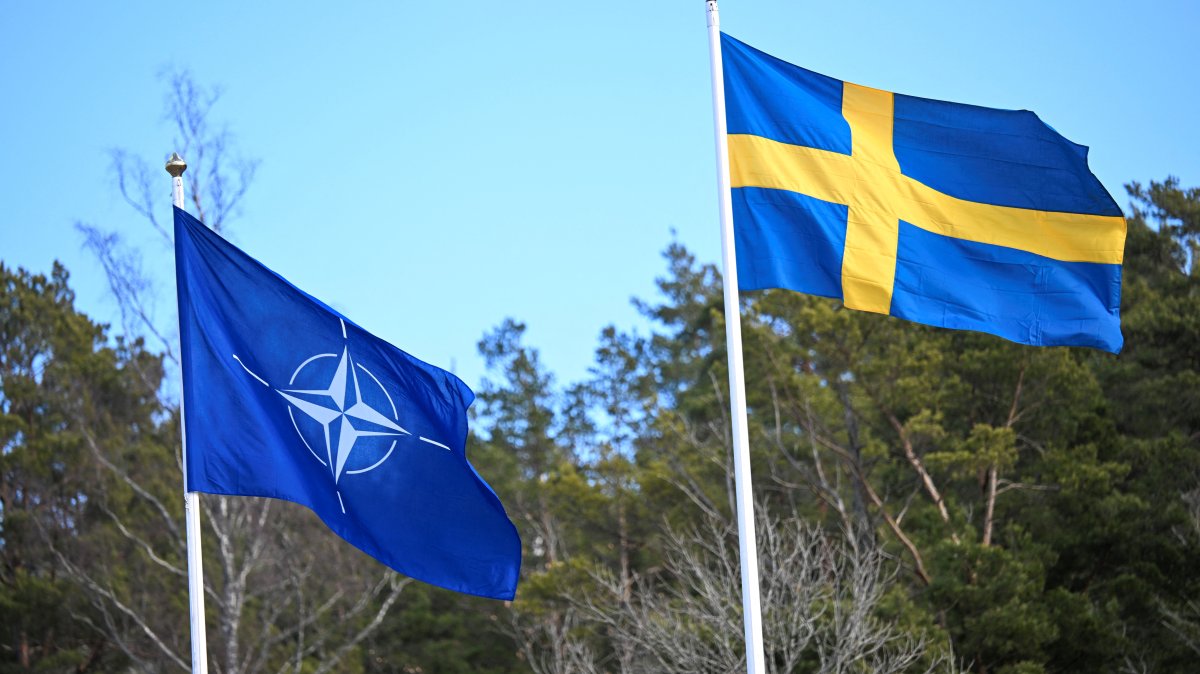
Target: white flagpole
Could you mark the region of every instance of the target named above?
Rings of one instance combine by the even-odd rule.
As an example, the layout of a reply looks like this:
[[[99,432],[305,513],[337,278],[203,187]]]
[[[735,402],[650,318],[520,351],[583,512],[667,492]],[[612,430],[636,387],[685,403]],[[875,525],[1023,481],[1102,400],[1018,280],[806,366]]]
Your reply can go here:
[[[758,566],[748,434],[738,287],[731,198],[730,177],[718,6],[716,0],[706,0],[714,113],[722,251],[724,295],[729,371],[731,417],[734,446],[736,495],[747,668],[748,674],[766,674],[762,632]]]
[[[186,420],[183,389],[181,385],[180,402],[180,417],[183,464],[188,580],[188,591],[189,595],[192,663],[192,674],[208,674],[207,658],[205,613],[199,497],[198,492],[187,491],[187,459]],[[166,171],[173,177],[173,202],[176,208],[184,209],[184,197],[182,176],[188,165],[174,152],[166,164]]]

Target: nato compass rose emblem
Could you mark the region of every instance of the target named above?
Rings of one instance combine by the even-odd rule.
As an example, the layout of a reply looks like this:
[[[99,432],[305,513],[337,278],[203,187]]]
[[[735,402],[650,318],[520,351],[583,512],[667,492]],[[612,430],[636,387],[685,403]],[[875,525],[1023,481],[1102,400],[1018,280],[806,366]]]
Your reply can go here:
[[[330,472],[343,514],[346,512],[339,485],[343,476],[366,473],[380,467],[394,452],[399,438],[414,435],[400,425],[396,406],[386,387],[366,366],[355,361],[347,344],[340,353],[318,353],[301,362],[292,374],[286,388],[277,388],[249,369],[235,353],[231,355],[245,371],[261,383],[279,394],[286,402],[289,416],[299,437],[312,456]],[[447,445],[418,435],[418,440],[450,451]],[[346,337],[345,323],[340,318],[343,341]]]

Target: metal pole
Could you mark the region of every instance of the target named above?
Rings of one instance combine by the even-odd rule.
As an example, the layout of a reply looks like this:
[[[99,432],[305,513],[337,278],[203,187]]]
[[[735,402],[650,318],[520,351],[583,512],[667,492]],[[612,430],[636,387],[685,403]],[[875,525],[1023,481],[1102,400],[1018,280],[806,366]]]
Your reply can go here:
[[[716,0],[706,0],[710,55],[718,178],[718,193],[721,231],[724,292],[732,431],[734,446],[735,480],[747,668],[748,674],[766,674],[762,632],[758,566],[745,393],[739,298],[732,212],[729,163],[718,6]]]
[[[184,396],[181,386],[180,405],[181,438],[183,457],[184,495],[186,531],[188,582],[193,674],[208,674],[207,658],[205,614],[199,495],[187,489],[187,461],[186,418],[184,404]],[[182,175],[188,166],[177,153],[173,153],[164,168],[173,177],[173,202],[175,207],[184,209],[184,197]]]

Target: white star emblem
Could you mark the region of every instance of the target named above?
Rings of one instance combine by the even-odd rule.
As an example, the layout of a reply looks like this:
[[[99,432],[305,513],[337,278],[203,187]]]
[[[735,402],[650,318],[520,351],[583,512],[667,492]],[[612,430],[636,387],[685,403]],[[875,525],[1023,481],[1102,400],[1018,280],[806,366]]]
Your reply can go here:
[[[360,439],[412,436],[411,432],[399,425],[396,406],[383,383],[363,365],[355,362],[349,353],[348,347],[344,347],[337,366],[327,387],[320,389],[276,388],[248,367],[236,353],[231,356],[257,382],[279,394],[288,404],[288,413],[302,442],[317,461],[328,468],[336,486],[343,474],[359,474],[371,471],[385,462],[397,447],[394,439],[382,457],[367,467],[352,468],[348,461]],[[371,405],[363,396],[359,378],[359,370],[370,378],[390,407],[391,416]],[[297,422],[292,409],[298,410],[318,424],[322,430],[324,446],[314,449]],[[302,370],[318,359],[338,358],[337,353],[321,353],[307,359],[297,367],[288,384],[294,386]],[[416,436],[417,440],[451,452],[449,445],[423,436]],[[346,327],[342,322],[342,337],[346,340]],[[344,514],[341,493],[336,492]],[[323,449],[324,459],[318,451]]]
[[[275,389],[279,394],[291,404],[321,425],[324,432],[326,458],[332,470],[335,482],[339,480],[356,441],[362,437],[412,435],[409,432],[372,407],[363,400],[355,365],[349,355],[348,348],[344,348],[341,358],[329,386],[324,389]],[[338,435],[335,443],[331,434],[331,426],[338,422]],[[353,392],[347,385],[347,373],[353,382]],[[319,403],[333,401],[331,407]]]

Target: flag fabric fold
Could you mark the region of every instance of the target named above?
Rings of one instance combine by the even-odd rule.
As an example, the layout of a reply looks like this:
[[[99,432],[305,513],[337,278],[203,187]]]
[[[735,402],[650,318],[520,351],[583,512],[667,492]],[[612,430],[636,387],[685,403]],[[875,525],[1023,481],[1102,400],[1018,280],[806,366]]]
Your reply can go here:
[[[1080,345],[1119,353],[1122,343],[1119,314],[1125,223],[1120,208],[1088,168],[1086,147],[1070,142],[1029,111],[999,110],[895,94],[830,78],[787,63],[722,33],[726,114],[739,286],[745,290],[780,288],[841,299],[848,308],[891,315],[934,326],[981,331],[1031,345]]]
[[[521,542],[499,499],[466,458],[467,412],[475,394],[456,376],[423,362],[367,332],[320,301],[303,292],[176,207],[174,219],[184,398],[186,406],[187,490],[207,493],[278,498],[308,506],[337,535],[399,572],[428,583],[464,593],[505,600],[514,598],[521,558]]]

